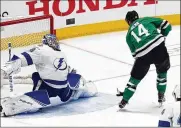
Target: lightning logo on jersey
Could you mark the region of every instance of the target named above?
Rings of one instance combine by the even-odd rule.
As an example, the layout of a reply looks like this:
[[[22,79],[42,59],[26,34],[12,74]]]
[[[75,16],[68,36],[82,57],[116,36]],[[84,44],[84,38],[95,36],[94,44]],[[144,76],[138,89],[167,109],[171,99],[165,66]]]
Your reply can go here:
[[[64,58],[56,58],[54,61],[54,66],[56,69],[57,70],[65,70],[67,68],[67,64],[64,60]]]

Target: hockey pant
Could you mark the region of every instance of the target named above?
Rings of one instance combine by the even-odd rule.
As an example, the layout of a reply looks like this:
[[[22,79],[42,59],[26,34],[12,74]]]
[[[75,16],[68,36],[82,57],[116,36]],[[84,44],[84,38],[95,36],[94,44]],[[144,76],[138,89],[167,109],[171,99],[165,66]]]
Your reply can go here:
[[[140,80],[144,78],[144,77],[147,73],[149,69],[151,64],[154,64],[155,65],[157,74],[163,73],[167,72],[170,67],[170,63],[169,56],[167,50],[165,46],[165,43],[164,42],[158,46],[151,51],[149,53],[142,57],[136,59],[133,67],[131,72],[131,76],[135,78],[136,79]]]

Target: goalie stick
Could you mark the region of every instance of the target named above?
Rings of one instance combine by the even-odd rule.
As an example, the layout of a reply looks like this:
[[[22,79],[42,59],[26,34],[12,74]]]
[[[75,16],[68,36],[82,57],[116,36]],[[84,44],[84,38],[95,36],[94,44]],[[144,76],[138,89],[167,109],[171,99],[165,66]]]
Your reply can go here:
[[[11,75],[9,75],[9,83],[10,91],[10,95],[13,96],[13,76]],[[11,43],[12,42],[8,42],[9,56],[9,61],[11,61],[11,46],[12,48]]]

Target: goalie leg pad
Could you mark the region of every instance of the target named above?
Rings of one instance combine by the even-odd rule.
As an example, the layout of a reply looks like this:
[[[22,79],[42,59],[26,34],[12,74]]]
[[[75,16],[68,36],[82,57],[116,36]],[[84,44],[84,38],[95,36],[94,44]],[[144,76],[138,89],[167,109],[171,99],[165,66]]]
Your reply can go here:
[[[70,88],[74,90],[77,90],[79,87],[80,83],[81,75],[72,73],[69,73],[67,77],[67,79],[69,83]]]
[[[84,90],[83,88],[79,90],[76,90],[74,94],[73,99],[75,100],[79,98],[87,98],[96,96],[98,93],[97,88],[93,82],[91,81],[87,81],[89,82],[84,83]]]
[[[46,106],[50,104],[49,96],[46,90],[37,90],[39,91],[30,92],[23,94],[27,96],[28,96],[34,100],[38,102],[37,103],[41,104],[42,106]]]
[[[30,112],[34,111],[32,112],[39,110],[40,108],[44,108],[50,106],[50,102],[49,97],[47,91],[43,90],[39,90],[39,91],[30,92],[26,93],[23,95],[17,97],[9,98],[9,99],[2,102],[2,104],[3,112],[4,112],[6,116],[10,116],[22,113]]]
[[[81,75],[72,73],[70,73],[68,74],[68,78],[67,78],[69,83],[69,87],[73,90],[83,90],[87,87],[85,87],[86,81]]]
[[[86,82],[86,81],[81,75],[72,73],[69,73],[68,77],[68,81],[69,83],[70,89],[74,90],[74,92],[73,99],[75,100],[79,98],[91,97],[96,95],[98,92],[96,87],[94,83],[91,81]]]

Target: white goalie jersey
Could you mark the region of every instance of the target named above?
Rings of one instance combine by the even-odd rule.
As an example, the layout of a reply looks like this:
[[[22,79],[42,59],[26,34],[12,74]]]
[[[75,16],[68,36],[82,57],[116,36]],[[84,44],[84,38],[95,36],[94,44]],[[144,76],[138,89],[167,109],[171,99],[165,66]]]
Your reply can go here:
[[[50,86],[54,88],[63,88],[67,87],[67,77],[69,69],[69,66],[67,65],[67,61],[65,56],[63,52],[55,50],[52,48],[46,45],[42,45],[44,44],[40,45],[36,46],[38,47],[33,48],[28,51],[22,53],[18,55],[14,55],[12,59],[13,60],[12,63],[8,64],[5,65],[7,66],[3,66],[2,69],[3,70],[8,74],[12,73],[10,72],[15,72],[20,70],[21,67],[23,67],[34,64],[37,70],[37,71],[44,82],[48,84]]]

